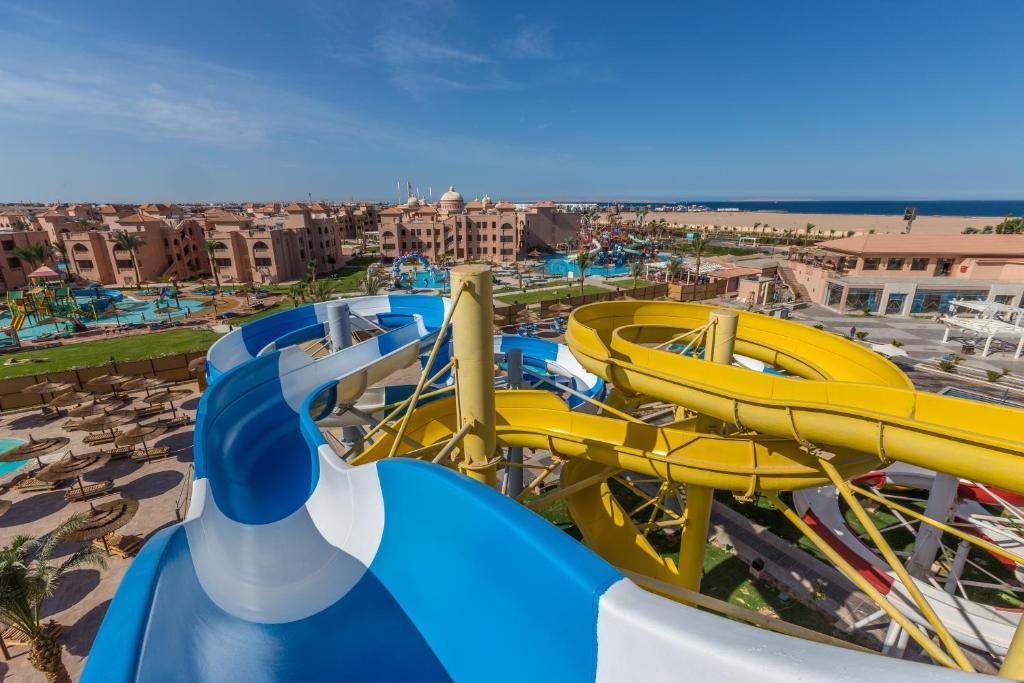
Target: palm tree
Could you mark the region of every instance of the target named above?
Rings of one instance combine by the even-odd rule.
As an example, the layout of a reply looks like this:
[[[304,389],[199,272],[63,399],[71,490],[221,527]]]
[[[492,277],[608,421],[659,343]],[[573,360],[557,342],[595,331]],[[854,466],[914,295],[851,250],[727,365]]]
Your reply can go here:
[[[314,302],[318,302],[327,300],[332,292],[332,283],[328,280],[315,280],[309,283],[306,288],[310,298]]]
[[[306,289],[304,285],[300,283],[297,283],[290,286],[287,291],[287,294],[293,307],[297,308],[301,303],[305,303],[306,297]]]
[[[30,646],[29,662],[52,683],[70,683],[71,679],[62,661],[62,648],[52,620],[44,624],[40,623],[40,609],[43,602],[55,593],[64,574],[71,569],[88,564],[106,566],[102,554],[91,544],[84,545],[58,564],[49,563],[54,550],[68,535],[82,526],[85,517],[78,515],[64,520],[47,536],[42,538],[20,535],[0,550],[0,620],[15,627],[29,638]]]
[[[668,262],[667,269],[670,280],[676,280],[683,268],[683,261],[678,258],[673,258]]]
[[[218,249],[224,248],[223,243],[216,241],[208,240],[203,244],[211,264],[211,271],[214,277],[217,289],[219,289],[221,285],[219,274],[219,270],[214,252]]]
[[[314,259],[309,259],[306,264],[307,276],[312,282],[316,282],[316,275],[317,261]]]
[[[117,248],[129,252],[132,263],[135,273],[136,285],[141,286],[142,282],[141,276],[136,255],[136,251],[143,243],[142,238],[137,235],[122,230],[116,232],[114,236],[114,242]]]
[[[368,269],[362,282],[362,288],[365,294],[370,295],[377,295],[384,288],[384,280],[379,273],[379,269]]]
[[[29,264],[31,270],[38,268],[45,262],[50,252],[50,248],[48,244],[44,242],[40,242],[17,247],[11,251],[21,262]]]
[[[584,281],[586,276],[585,273],[592,263],[593,261],[593,255],[588,251],[582,249],[577,252],[576,264],[579,270],[578,280],[579,278],[580,295],[582,296],[584,292]]]
[[[701,260],[702,255],[707,245],[707,241],[701,237],[696,237],[691,243],[690,247],[695,256],[695,282],[699,281]]]
[[[638,288],[638,281],[644,270],[644,263],[640,259],[631,264],[630,271],[633,281],[633,289]]]
[[[63,239],[59,239],[52,247],[51,251],[52,255],[57,256],[65,263],[65,267],[70,275],[74,272],[72,266],[71,260],[69,257],[69,250],[66,243]]]

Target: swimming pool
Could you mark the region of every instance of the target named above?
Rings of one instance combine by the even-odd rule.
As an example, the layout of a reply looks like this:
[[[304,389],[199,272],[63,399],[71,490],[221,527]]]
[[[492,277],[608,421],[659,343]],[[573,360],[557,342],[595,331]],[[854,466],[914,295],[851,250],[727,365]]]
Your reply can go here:
[[[22,445],[25,441],[15,438],[0,438],[0,453],[6,452],[18,446]],[[0,476],[16,471],[18,469],[28,461],[26,460],[8,463],[4,462],[0,462]]]
[[[542,256],[541,258],[544,262],[544,273],[551,275],[557,275],[565,277],[568,273],[569,277],[577,277],[575,262],[568,259],[566,254],[556,253]],[[588,267],[586,275],[609,276],[630,275],[630,267],[628,263],[620,266],[609,265],[603,266],[593,265]],[[668,255],[660,254],[657,258],[662,261],[668,260]]]
[[[435,275],[434,271],[417,271],[415,277],[415,288],[424,288],[447,289],[448,285],[447,280],[439,280]],[[440,271],[440,275],[444,278],[448,277],[444,271]]]
[[[205,304],[199,301],[184,299],[179,299],[180,308],[174,312],[159,315],[153,311],[163,305],[155,299],[142,300],[124,296],[117,304],[117,316],[112,313],[101,313],[97,320],[83,319],[87,327],[95,324],[153,322],[183,316],[186,310],[193,312],[201,308]],[[27,321],[18,333],[21,339],[33,339],[43,334],[66,331],[64,323],[40,323]],[[86,295],[76,295],[75,299],[83,310],[89,310],[93,297]],[[6,311],[0,317],[0,329],[11,325],[11,315]]]

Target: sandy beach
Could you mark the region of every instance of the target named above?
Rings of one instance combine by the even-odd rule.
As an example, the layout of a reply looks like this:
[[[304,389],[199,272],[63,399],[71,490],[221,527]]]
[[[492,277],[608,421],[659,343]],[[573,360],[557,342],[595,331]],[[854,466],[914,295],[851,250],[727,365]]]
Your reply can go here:
[[[728,226],[752,228],[757,223],[775,228],[780,232],[791,228],[803,233],[807,224],[812,223],[816,226],[813,232],[827,234],[834,230],[837,237],[844,236],[847,232],[866,233],[873,230],[877,233],[902,233],[906,225],[899,215],[803,214],[776,212],[648,212],[645,218],[646,222],[661,219],[669,223],[697,227]],[[967,227],[981,228],[1001,222],[1001,217],[920,216],[913,223],[912,229],[913,233],[938,234],[959,234]],[[636,217],[633,212],[622,212],[621,220],[630,221]]]

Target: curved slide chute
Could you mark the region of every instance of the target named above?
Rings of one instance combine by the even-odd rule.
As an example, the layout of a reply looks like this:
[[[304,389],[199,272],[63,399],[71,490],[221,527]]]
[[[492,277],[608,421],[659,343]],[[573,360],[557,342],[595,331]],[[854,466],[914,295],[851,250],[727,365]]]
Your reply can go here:
[[[254,330],[231,333],[210,360],[213,381],[202,397],[196,425],[196,480],[188,519],[153,536],[130,567],[107,613],[86,665],[84,681],[363,680],[522,680],[523,670],[496,659],[481,639],[529,633],[531,641],[558,645],[530,649],[530,677],[539,680],[576,681],[677,680],[681,670],[694,677],[779,681],[901,680],[926,674],[932,681],[962,680],[959,674],[784,637],[686,607],[643,591],[606,562],[524,508],[450,470],[399,458],[353,466],[339,460],[314,422],[339,400],[390,372],[394,364],[415,363],[444,305],[376,298],[365,306],[407,311],[412,321],[318,360],[294,346],[264,350],[295,330],[324,322],[315,305],[269,317]],[[589,428],[612,429],[608,418],[571,412],[564,403],[544,392],[517,392],[537,405],[501,406],[510,423],[501,428],[509,442],[545,444],[554,438],[581,452],[591,447]],[[651,427],[645,452],[625,423],[605,451],[608,458],[642,460],[664,440],[683,438]],[[542,610],[501,576],[536,577],[547,589]],[[414,412],[412,434],[444,422],[441,400]],[[654,468],[675,467],[670,458],[646,458]]]

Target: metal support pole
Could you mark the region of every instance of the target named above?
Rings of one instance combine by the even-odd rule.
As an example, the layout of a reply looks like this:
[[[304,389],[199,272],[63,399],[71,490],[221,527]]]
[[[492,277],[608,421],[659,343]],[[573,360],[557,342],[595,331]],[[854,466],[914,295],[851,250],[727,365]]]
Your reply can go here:
[[[339,301],[327,303],[328,331],[332,352],[337,352],[352,345],[352,333],[349,303]],[[362,436],[362,432],[356,427],[342,427],[341,441],[348,445],[354,444]]]
[[[512,447],[507,450],[507,459],[509,467],[505,468],[506,492],[509,497],[516,498],[522,492],[524,475],[522,466],[523,460],[523,447]],[[523,380],[523,354],[521,349],[511,349],[506,354],[508,388],[514,390],[521,389]]]
[[[933,525],[920,524],[913,553],[907,564],[908,573],[915,578],[925,579],[930,575],[932,565],[938,552],[942,532]],[[935,477],[929,495],[924,515],[943,524],[949,519],[955,503],[959,479],[951,475],[939,472]]]
[[[349,303],[339,301],[327,303],[328,329],[332,353],[351,346],[352,340]]]
[[[1024,628],[1018,625],[1001,667],[998,673],[999,677],[1005,678],[1018,681],[1024,680]]]
[[[955,594],[958,583],[966,564],[971,547],[971,543],[963,539],[958,545],[953,561],[949,570],[948,576],[944,586],[944,590],[951,595]]]
[[[685,523],[681,539],[679,565],[680,584],[687,589],[699,591],[713,499],[714,488],[687,484],[686,493]],[[730,310],[715,310],[710,313],[705,339],[705,359],[712,363],[732,365],[738,322],[738,313]],[[698,420],[698,431],[702,426],[710,430],[717,422],[709,422],[703,415]]]
[[[474,264],[453,267],[451,274],[453,289],[463,290],[453,315],[453,356],[456,363],[456,394],[459,408],[458,421],[460,428],[468,422],[475,425],[463,440],[464,458],[459,467],[468,476],[490,486],[496,486],[495,388],[494,383],[492,274],[489,266]]]

